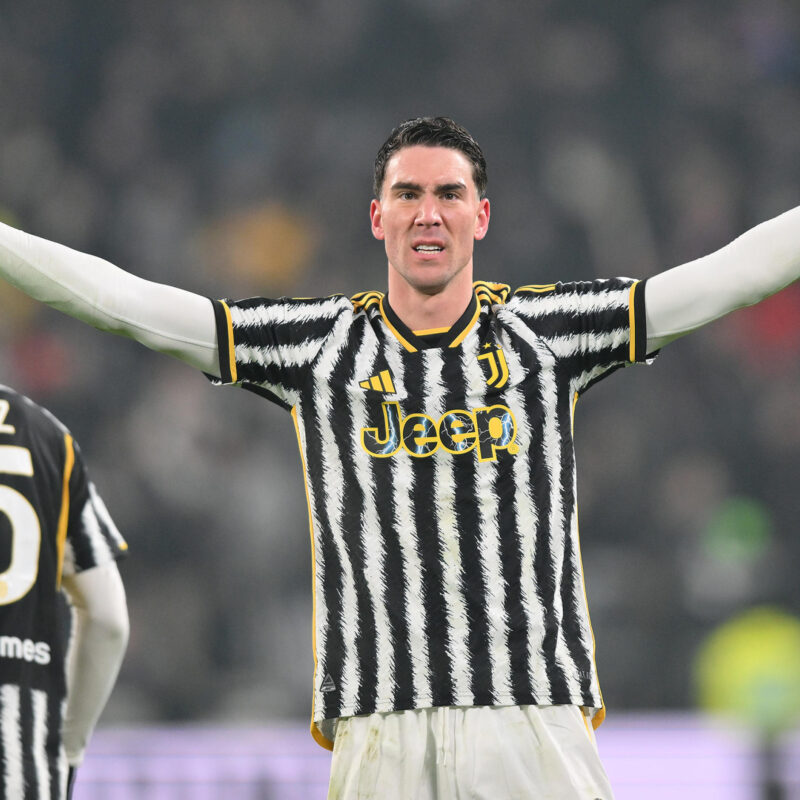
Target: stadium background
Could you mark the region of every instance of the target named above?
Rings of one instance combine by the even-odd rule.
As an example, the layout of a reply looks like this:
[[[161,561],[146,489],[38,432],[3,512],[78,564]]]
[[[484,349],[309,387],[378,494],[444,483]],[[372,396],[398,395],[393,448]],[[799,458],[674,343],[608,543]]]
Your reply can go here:
[[[385,285],[385,259],[368,226],[372,157],[394,124],[410,116],[445,113],[466,125],[483,145],[488,161],[493,226],[476,253],[476,277],[515,284],[616,275],[646,276],[714,250],[752,225],[800,202],[800,6],[779,0],[699,4],[685,0],[479,3],[472,0],[270,0],[102,2],[98,0],[1,0],[0,5],[0,216],[15,225],[106,258],[142,276],[213,296],[349,294]],[[312,671],[309,543],[300,465],[289,416],[246,392],[212,388],[191,369],[43,309],[4,285],[0,289],[0,376],[68,422],[82,445],[96,482],[132,551],[123,568],[132,619],[132,641],[96,745],[114,748],[114,732],[149,726],[246,726],[293,732],[307,724]],[[800,612],[797,476],[800,464],[800,285],[668,347],[653,367],[632,369],[597,387],[581,402],[576,418],[583,555],[609,726],[664,711],[692,728],[696,697],[693,669],[700,646],[719,625],[756,605]],[[290,797],[265,783],[253,797]],[[322,758],[308,738],[308,763]]]

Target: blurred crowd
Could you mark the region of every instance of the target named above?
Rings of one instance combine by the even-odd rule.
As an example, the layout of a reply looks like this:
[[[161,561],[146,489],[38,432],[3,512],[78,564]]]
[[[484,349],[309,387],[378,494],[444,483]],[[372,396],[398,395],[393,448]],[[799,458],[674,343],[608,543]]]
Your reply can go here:
[[[385,256],[368,227],[372,159],[393,125],[410,116],[444,113],[467,126],[486,150],[493,215],[489,237],[476,251],[476,277],[515,285],[622,275],[643,277],[713,251],[755,224],[800,202],[800,6],[787,0],[703,4],[685,0],[645,0],[479,3],[475,0],[225,0],[102,2],[95,0],[31,0],[0,5],[0,219],[97,255],[140,275],[214,297],[343,294],[385,287]],[[0,286],[0,379],[54,410],[81,442],[96,483],[131,548],[123,569],[131,611],[133,639],[105,721],[197,720],[260,721],[309,713],[312,675],[310,546],[301,468],[289,415],[246,392],[214,388],[189,368],[35,305],[7,286]],[[576,419],[582,548],[600,675],[608,708],[685,708],[693,704],[692,665],[699,645],[718,624],[751,605],[769,604],[800,612],[800,498],[800,285],[669,346],[652,367],[624,370],[580,399]]]

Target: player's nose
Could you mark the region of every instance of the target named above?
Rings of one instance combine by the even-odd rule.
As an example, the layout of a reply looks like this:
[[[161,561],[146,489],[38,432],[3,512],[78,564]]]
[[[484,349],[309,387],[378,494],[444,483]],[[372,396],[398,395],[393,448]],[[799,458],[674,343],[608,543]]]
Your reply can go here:
[[[421,200],[417,211],[417,215],[415,220],[416,224],[421,226],[436,225],[441,224],[441,217],[437,200],[434,196],[424,196]]]

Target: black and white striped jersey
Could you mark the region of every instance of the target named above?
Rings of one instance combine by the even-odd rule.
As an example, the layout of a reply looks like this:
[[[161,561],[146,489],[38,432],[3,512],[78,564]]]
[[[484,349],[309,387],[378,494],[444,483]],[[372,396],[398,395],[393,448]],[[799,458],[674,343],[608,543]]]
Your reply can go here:
[[[395,315],[386,296],[376,292],[316,299],[214,301],[220,347],[221,383],[237,382],[292,411],[306,477],[313,547],[315,680],[312,731],[320,744],[331,747],[332,721],[341,716],[445,705],[573,704],[602,709],[579,551],[572,418],[577,395],[617,367],[645,359],[646,337],[643,284],[627,278],[523,287],[513,292],[506,285],[476,282],[472,302],[449,330],[413,332]]]
[[[61,800],[65,795],[67,765],[61,744],[61,730],[66,691],[66,619],[59,589],[62,574],[73,574],[118,558],[127,548],[89,478],[79,449],[68,431],[52,414],[7,387],[0,386],[0,798],[7,800]]]

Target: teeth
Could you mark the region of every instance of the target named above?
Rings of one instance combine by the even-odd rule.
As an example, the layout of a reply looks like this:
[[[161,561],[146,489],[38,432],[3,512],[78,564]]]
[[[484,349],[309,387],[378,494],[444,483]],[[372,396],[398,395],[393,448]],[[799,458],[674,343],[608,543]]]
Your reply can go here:
[[[436,252],[441,250],[443,248],[436,246],[420,245],[415,248],[417,251]]]

